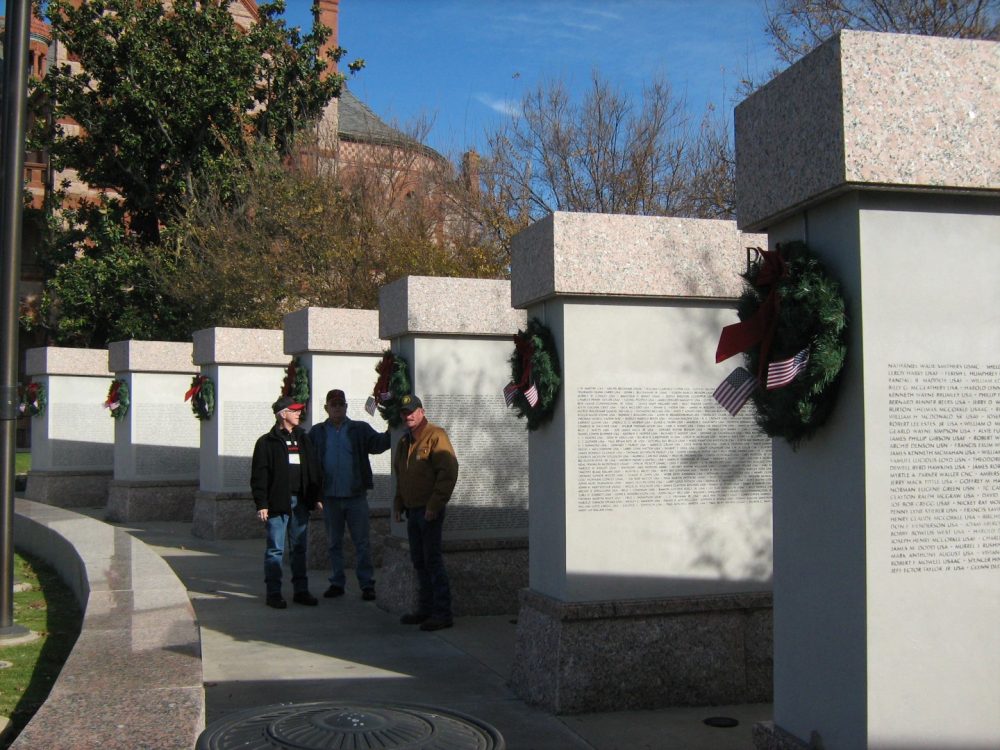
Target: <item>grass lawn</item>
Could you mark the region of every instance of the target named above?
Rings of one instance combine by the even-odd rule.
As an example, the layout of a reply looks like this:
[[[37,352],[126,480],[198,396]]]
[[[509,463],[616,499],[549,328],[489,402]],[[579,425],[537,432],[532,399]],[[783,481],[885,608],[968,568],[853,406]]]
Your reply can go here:
[[[15,472],[18,474],[25,474],[30,470],[31,464],[31,456],[30,452],[17,452],[15,455]]]
[[[7,748],[45,700],[80,631],[82,614],[71,591],[48,565],[39,559],[16,553],[14,562],[15,582],[31,584],[31,590],[14,593],[14,623],[43,635],[30,643],[0,647],[0,660],[12,665],[0,670],[0,715],[10,717],[12,727],[0,742],[0,748]]]

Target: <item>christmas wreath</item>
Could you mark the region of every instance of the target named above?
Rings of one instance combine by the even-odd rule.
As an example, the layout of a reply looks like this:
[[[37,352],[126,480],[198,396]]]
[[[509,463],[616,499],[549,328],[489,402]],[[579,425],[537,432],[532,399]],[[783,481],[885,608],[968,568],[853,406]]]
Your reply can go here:
[[[758,427],[770,437],[783,437],[795,448],[803,439],[811,437],[832,413],[839,381],[846,357],[846,309],[838,282],[830,277],[819,260],[804,243],[797,241],[779,245],[772,251],[751,248],[756,253],[743,276],[747,285],[738,302],[737,311],[742,322],[725,328],[720,338],[716,362],[743,351],[746,369],[756,376],[748,393],[755,403]]]
[[[307,369],[301,363],[299,357],[293,357],[286,370],[281,392],[281,396],[289,396],[295,399],[296,403],[307,404],[310,396],[309,374]]]
[[[126,415],[128,411],[130,403],[128,386],[125,380],[121,379],[114,379],[110,385],[106,401],[104,403],[104,407],[109,409],[112,417],[118,420],[123,419]]]
[[[198,420],[208,420],[214,415],[215,405],[215,390],[213,380],[208,375],[194,375],[191,386],[184,396],[185,402],[190,400],[193,414]]]
[[[47,403],[45,387],[40,383],[29,381],[21,390],[19,408],[19,412],[32,417],[43,415]]]
[[[552,418],[561,383],[559,359],[554,340],[550,330],[534,317],[523,332],[519,330],[514,337],[515,348],[510,358],[512,380],[504,389],[504,397],[508,406],[514,406],[518,417],[527,419],[527,429],[534,431]]]
[[[401,425],[400,402],[401,398],[411,392],[411,384],[408,376],[407,365],[403,358],[387,350],[375,369],[378,374],[378,378],[373,389],[372,394],[367,400],[365,407],[369,414],[374,415],[376,409],[389,426],[394,429]]]

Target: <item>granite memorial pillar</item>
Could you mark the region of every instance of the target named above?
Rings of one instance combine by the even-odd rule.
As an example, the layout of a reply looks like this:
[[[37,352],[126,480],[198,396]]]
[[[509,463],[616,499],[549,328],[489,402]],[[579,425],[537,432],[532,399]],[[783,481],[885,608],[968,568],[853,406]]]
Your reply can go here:
[[[734,301],[740,292],[747,247],[764,239],[739,235],[734,222],[556,212],[513,238],[512,303],[550,328],[562,362],[563,388],[551,422],[530,433],[530,588],[522,593],[512,684],[521,698],[559,713],[767,701],[770,696],[771,517],[770,441],[755,431],[751,407],[734,418],[712,399],[714,390],[734,365],[715,365],[714,355],[720,328],[735,320]]]
[[[774,441],[774,721],[754,728],[756,748],[982,749],[1000,746],[1000,419],[1000,325],[1000,43],[844,31],[781,74],[736,108],[738,222],[743,229],[768,233],[769,244],[803,240],[842,284],[849,320],[847,361],[835,410],[821,431],[794,451],[783,441]]]
[[[344,390],[348,402],[348,417],[353,420],[369,422],[379,433],[386,429],[386,423],[377,415],[373,418],[363,409],[376,377],[375,368],[388,344],[378,337],[378,311],[309,307],[285,316],[283,324],[285,354],[297,358],[310,374],[310,396],[307,415],[302,424],[305,429],[328,418],[324,410],[326,393],[333,388]],[[392,498],[390,471],[390,451],[370,457],[373,473],[374,488],[368,494],[371,519],[370,538],[373,561],[376,567],[381,567],[383,543],[388,533]],[[328,542],[321,512],[316,512],[310,525],[309,553],[309,568],[327,570],[329,565]],[[343,548],[345,567],[354,567],[354,549],[349,533],[345,533]]]
[[[524,426],[506,406],[502,390],[510,378],[509,358],[513,350],[513,335],[526,324],[523,312],[510,308],[510,282],[478,279],[406,277],[384,287],[380,294],[380,337],[391,341],[393,352],[406,360],[414,393],[421,397],[429,420],[447,430],[460,464],[458,483],[448,507],[444,530],[444,552],[449,574],[455,615],[516,613],[518,590],[527,584],[527,437]],[[409,556],[405,524],[392,523],[392,536],[386,540],[379,590],[379,605],[393,612],[412,611],[416,584]]]
[[[112,379],[108,366],[108,352],[104,349],[80,349],[56,347],[33,348],[26,351],[26,375],[45,388],[48,403],[44,413],[33,418],[31,455],[32,465],[28,475],[25,496],[29,499],[64,507],[85,507],[104,506],[108,496],[108,486],[113,474],[114,450],[114,422],[107,409],[103,408]]]
[[[213,379],[216,397],[215,415],[200,424],[199,489],[196,494],[192,533],[200,538],[215,539],[264,537],[264,526],[256,518],[250,492],[250,467],[253,448],[257,438],[273,427],[275,419],[271,406],[279,398],[288,361],[283,349],[283,333],[279,330],[227,328],[219,327],[195,331],[193,339],[193,359],[201,373]]]
[[[192,343],[129,340],[110,343],[109,348],[109,369],[129,386],[131,405],[125,417],[115,423],[114,480],[110,483],[107,511],[107,520],[119,522],[161,520],[191,521],[198,482],[200,425],[184,398],[196,369],[192,362]]]

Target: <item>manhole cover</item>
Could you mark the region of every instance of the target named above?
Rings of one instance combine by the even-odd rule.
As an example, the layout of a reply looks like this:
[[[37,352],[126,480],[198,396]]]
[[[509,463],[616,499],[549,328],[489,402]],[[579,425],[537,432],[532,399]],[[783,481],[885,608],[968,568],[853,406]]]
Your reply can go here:
[[[367,750],[505,750],[505,741],[496,729],[480,720],[452,711],[445,711],[428,706],[397,704],[371,704],[361,705],[332,702],[312,702],[295,704],[277,704],[229,714],[207,727],[198,740],[195,750],[274,750],[286,748],[300,750],[353,750],[358,747]]]

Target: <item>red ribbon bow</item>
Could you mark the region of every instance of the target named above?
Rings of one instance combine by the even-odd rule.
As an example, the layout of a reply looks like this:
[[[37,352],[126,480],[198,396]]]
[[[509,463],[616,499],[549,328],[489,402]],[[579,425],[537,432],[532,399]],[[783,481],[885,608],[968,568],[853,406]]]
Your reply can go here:
[[[394,367],[394,356],[392,352],[386,352],[381,361],[375,368],[379,376],[372,393],[373,397],[380,403],[387,401],[386,395],[389,391],[389,383]]]
[[[761,287],[771,286],[768,295],[754,314],[746,320],[724,327],[721,333],[716,354],[716,363],[721,362],[736,354],[746,351],[756,344],[760,344],[758,379],[762,377],[776,329],[780,304],[777,282],[787,274],[787,268],[777,249],[772,251],[755,248],[762,262],[754,286]]]
[[[184,400],[186,402],[190,400],[195,395],[199,393],[205,380],[205,376],[199,376],[194,381],[191,388],[185,393]]]
[[[534,346],[531,338],[526,335],[519,333],[514,335],[515,351],[520,360],[522,373],[520,380],[517,384],[518,389],[523,392],[530,384],[532,369],[532,359],[534,352]]]

